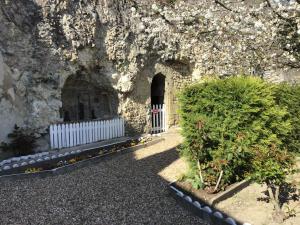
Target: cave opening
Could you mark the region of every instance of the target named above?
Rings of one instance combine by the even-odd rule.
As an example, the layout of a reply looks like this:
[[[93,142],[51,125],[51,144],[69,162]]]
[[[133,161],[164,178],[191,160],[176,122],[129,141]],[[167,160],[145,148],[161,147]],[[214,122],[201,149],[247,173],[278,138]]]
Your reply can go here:
[[[165,93],[166,95],[165,88],[165,83],[166,77],[162,74],[160,73],[156,75],[153,78],[151,86],[151,126],[152,124],[151,131],[153,133],[158,133],[165,132],[167,127],[165,101]]]
[[[84,121],[100,119],[111,119],[117,115],[118,99],[116,94],[108,87],[101,87],[95,82],[82,75],[75,75],[68,78],[62,90],[62,115],[64,122]]]
[[[151,88],[151,105],[157,105],[164,104],[165,102],[165,76],[160,73],[156,75],[155,75],[152,81]]]

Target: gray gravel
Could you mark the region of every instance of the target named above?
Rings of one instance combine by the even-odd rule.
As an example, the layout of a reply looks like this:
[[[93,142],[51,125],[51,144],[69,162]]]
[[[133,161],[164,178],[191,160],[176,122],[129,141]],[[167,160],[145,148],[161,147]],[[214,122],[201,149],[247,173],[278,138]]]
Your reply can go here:
[[[176,204],[176,202],[169,194],[167,187],[167,182],[157,174],[173,162],[178,158],[177,152],[173,149],[148,156],[139,160],[135,160],[135,153],[131,153],[117,156],[112,159],[108,159],[98,164],[79,169],[67,174],[54,177],[50,177],[42,179],[38,178],[14,181],[2,180],[0,186],[0,225],[8,225],[12,224],[25,225],[29,224],[34,225],[42,224],[49,225],[91,225],[95,224],[100,225],[133,225],[150,224],[169,225],[183,224],[181,225],[205,224],[204,222]]]

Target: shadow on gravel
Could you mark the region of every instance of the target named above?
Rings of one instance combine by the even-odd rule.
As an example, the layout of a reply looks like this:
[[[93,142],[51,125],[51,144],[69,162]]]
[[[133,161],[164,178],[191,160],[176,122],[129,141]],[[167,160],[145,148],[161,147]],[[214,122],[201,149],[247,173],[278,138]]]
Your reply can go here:
[[[152,172],[156,174],[157,174],[167,167],[171,165],[174,162],[179,159],[179,156],[177,150],[176,151],[177,145],[176,147],[168,149],[168,150],[158,153],[151,155],[145,157],[140,159],[136,159],[134,154],[133,152],[133,157],[137,164],[144,164],[148,167],[150,167]]]
[[[103,159],[79,169],[76,169],[69,173],[43,178],[33,178],[13,181],[11,180],[3,180],[0,193],[0,209],[1,215],[0,220],[0,224],[20,224],[24,225],[31,224],[88,225],[138,225],[142,224],[179,225],[183,224],[196,225],[206,224],[203,220],[191,214],[189,211],[181,209],[170,195],[168,187],[168,182],[157,174],[170,165],[179,158],[178,153],[174,147],[161,152],[147,156],[141,159],[136,159],[135,152],[123,154],[119,154]]]

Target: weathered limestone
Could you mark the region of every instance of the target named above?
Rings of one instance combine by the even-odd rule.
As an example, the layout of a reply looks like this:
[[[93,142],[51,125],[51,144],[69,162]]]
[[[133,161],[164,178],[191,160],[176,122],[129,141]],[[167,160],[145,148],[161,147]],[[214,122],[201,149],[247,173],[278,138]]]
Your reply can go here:
[[[72,103],[68,106],[64,105],[63,93],[68,85],[68,80],[75,76],[83,76],[95,85],[102,92],[112,96],[111,115],[121,115],[126,119],[127,131],[133,133],[149,132],[150,128],[151,83],[154,76],[159,73],[166,77],[165,103],[167,107],[169,127],[177,123],[177,105],[176,92],[186,84],[198,79],[207,74],[232,74],[250,70],[259,60],[245,50],[241,40],[232,40],[218,31],[210,37],[201,36],[213,23],[213,13],[208,10],[204,16],[203,11],[205,5],[181,2],[171,5],[148,4],[157,1],[102,0],[98,1],[86,0],[73,1],[69,0],[7,0],[0,3],[0,130],[0,141],[6,141],[6,135],[12,131],[14,124],[32,128],[42,138],[41,143],[46,144],[49,124],[63,121],[65,107],[71,107],[78,116],[78,103]],[[283,72],[271,79],[289,81],[299,79],[299,70],[289,70],[294,76]],[[235,53],[228,44],[237,43],[236,48],[242,50]],[[225,46],[218,46],[217,41],[220,37]],[[218,5],[218,14],[224,13],[224,9]],[[245,57],[245,62],[241,65],[239,57]],[[273,57],[266,57],[264,65]],[[223,47],[225,52],[217,52]],[[221,55],[227,52],[233,53],[228,55]],[[243,1],[235,3],[243,5]],[[89,115],[93,114],[91,109]]]
[[[0,52],[0,110],[0,117],[1,125],[0,140],[6,140],[8,134],[17,122],[19,125],[23,125],[23,118],[26,114],[26,110],[23,110],[23,104],[19,97],[20,91],[22,94],[22,89],[16,93],[13,85],[16,81],[15,79],[19,77],[14,75],[10,70],[8,66],[4,63],[2,54]]]

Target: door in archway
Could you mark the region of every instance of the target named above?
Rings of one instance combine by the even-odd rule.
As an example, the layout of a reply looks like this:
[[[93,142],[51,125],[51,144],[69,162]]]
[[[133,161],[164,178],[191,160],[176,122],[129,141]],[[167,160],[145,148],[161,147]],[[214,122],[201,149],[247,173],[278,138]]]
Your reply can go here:
[[[158,75],[155,75],[152,81],[151,88],[151,113],[152,133],[160,133],[166,131],[166,120],[165,99],[165,76],[161,74],[156,74]]]

